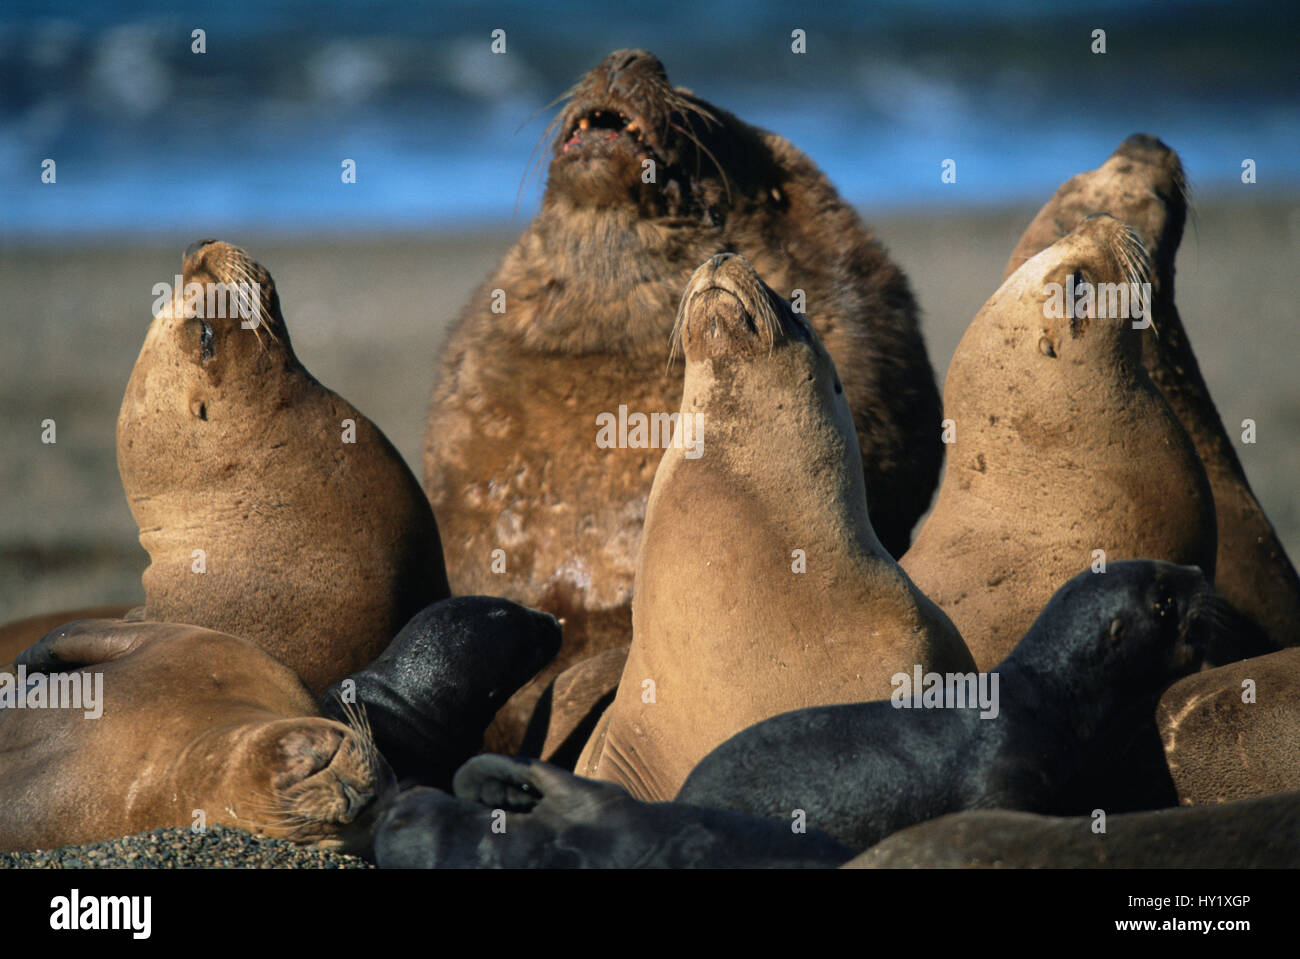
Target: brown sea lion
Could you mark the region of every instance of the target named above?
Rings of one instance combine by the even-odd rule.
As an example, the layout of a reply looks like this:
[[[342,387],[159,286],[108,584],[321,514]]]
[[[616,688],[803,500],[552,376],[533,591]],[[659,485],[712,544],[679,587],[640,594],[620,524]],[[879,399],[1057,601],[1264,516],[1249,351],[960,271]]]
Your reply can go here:
[[[1163,694],[1156,714],[1170,771],[1181,803],[1214,803],[1300,789],[1300,649],[1292,648],[1202,672],[1179,681]]]
[[[123,605],[103,605],[40,614],[11,621],[0,626],[0,663],[10,663],[24,650],[38,641],[57,626],[84,619],[119,619],[135,607]]]
[[[1295,792],[1219,805],[1137,812],[1106,817],[1104,834],[1093,830],[1099,820],[1091,816],[1063,818],[1000,810],[980,810],[949,815],[897,832],[849,862],[844,868],[1216,868],[1295,868],[1300,866],[1300,793]]]
[[[648,416],[677,409],[681,372],[664,367],[677,300],[695,268],[713,254],[735,250],[748,258],[773,287],[802,301],[840,371],[857,432],[873,521],[884,547],[899,556],[932,496],[942,458],[939,400],[908,281],[819,169],[787,140],[755,127],[669,83],[661,62],[645,51],[621,50],[609,55],[577,84],[558,117],[542,210],[465,308],[446,343],[431,400],[424,463],[427,490],[443,533],[454,591],[501,595],[564,619],[564,648],[550,670],[518,695],[502,721],[501,749],[512,749],[544,684],[569,665],[630,640],[632,584],[646,501],[660,455],[654,438],[628,431],[626,448],[598,446],[599,417]]]
[[[220,241],[201,241],[185,251],[182,288],[159,307],[127,387],[118,423],[117,456],[123,487],[152,564],[143,572],[147,619],[198,624],[252,640],[293,669],[315,693],[368,664],[416,612],[449,594],[437,526],[417,482],[383,433],[346,401],[315,380],[294,354],[272,277],[241,250]],[[250,293],[239,303],[251,320],[228,307],[208,300],[217,284],[244,284]]]
[[[365,831],[364,817],[374,799],[392,787],[392,776],[364,730],[319,717],[311,694],[292,671],[249,642],[211,630],[187,625],[88,620],[60,627],[22,654],[0,680],[8,694],[0,718],[0,850],[31,850],[115,838],[158,828],[224,824],[263,835],[335,847],[343,845],[353,829]],[[32,691],[22,689],[27,708],[15,708],[16,670],[47,676],[50,696],[60,674],[87,693],[74,708],[32,708]]]
[[[1186,433],[1140,364],[1141,339],[1155,334],[1138,319],[1105,315],[1122,311],[1118,290],[1145,281],[1148,269],[1143,248],[1131,230],[1113,217],[1101,215],[1083,220],[1072,232],[1023,264],[985,303],[958,345],[945,384],[945,413],[955,433],[937,503],[901,564],[920,589],[943,608],[960,630],[982,670],[1004,659],[1056,590],[1079,570],[1120,559],[1150,558],[1199,567],[1213,578],[1215,551],[1215,511],[1205,472]],[[1093,290],[1093,302],[1071,298],[1071,291]],[[1101,284],[1115,284],[1115,301]]]
[[[1186,177],[1177,154],[1154,136],[1138,134],[1128,137],[1102,166],[1068,179],[1026,229],[1006,268],[1004,280],[1025,261],[1075,228],[1088,214],[1106,212],[1129,224],[1142,240],[1153,261],[1153,322],[1158,335],[1142,337],[1142,364],[1190,436],[1205,467],[1214,498],[1217,521],[1216,590],[1256,625],[1254,630],[1239,634],[1232,648],[1211,651],[1206,664],[1216,664],[1300,643],[1300,579],[1254,494],[1202,376],[1174,299],[1175,257],[1182,237],[1188,206]]]
[[[622,680],[605,722],[579,760],[578,773],[617,782],[641,800],[671,800],[696,762],[726,738],[770,716],[792,709],[889,697],[892,676],[902,670],[972,671],[971,657],[948,617],[918,589],[879,543],[870,521],[854,422],[835,366],[811,325],[766,285],[742,257],[723,253],[699,267],[682,297],[674,336],[686,358],[681,428],[703,440],[697,451],[684,442],[665,451],[650,494],[633,600],[634,636]]]
[[[555,677],[542,694],[528,726],[520,748],[521,755],[538,757],[561,768],[572,770],[596,726],[613,700],[621,679],[628,655],[628,647],[621,646],[608,649],[570,667]]]

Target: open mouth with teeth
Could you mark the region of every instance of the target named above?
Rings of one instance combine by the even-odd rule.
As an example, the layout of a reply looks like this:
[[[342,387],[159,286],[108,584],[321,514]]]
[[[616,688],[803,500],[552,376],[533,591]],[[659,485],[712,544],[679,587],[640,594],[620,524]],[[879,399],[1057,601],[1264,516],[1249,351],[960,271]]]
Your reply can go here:
[[[643,123],[639,117],[630,117],[620,110],[607,108],[596,108],[580,114],[565,141],[561,153],[567,153],[572,149],[589,143],[606,142],[625,136],[638,145],[645,146]]]

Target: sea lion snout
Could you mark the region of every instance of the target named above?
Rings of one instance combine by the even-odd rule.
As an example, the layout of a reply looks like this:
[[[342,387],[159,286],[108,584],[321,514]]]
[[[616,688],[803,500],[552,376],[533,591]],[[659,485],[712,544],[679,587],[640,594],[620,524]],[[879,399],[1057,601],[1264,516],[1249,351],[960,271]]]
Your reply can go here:
[[[689,361],[721,356],[739,351],[748,354],[761,349],[766,352],[787,335],[785,319],[791,316],[788,304],[767,286],[744,257],[731,253],[715,254],[695,271],[682,297],[674,337],[674,351],[679,342]]]
[[[1152,135],[1143,133],[1134,133],[1125,139],[1115,152],[1119,156],[1125,157],[1140,162],[1161,166],[1179,162],[1174,151],[1158,138]]]
[[[290,721],[291,725],[274,738],[280,754],[280,764],[270,783],[284,807],[292,809],[303,821],[305,829],[355,823],[376,798],[392,790],[395,784],[393,773],[364,734],[332,720],[311,718]],[[299,834],[293,838],[306,840],[314,837]]]
[[[596,69],[604,72],[607,84],[612,88],[633,89],[639,80],[648,73],[666,82],[666,71],[661,61],[650,52],[640,49],[622,49],[611,52]]]

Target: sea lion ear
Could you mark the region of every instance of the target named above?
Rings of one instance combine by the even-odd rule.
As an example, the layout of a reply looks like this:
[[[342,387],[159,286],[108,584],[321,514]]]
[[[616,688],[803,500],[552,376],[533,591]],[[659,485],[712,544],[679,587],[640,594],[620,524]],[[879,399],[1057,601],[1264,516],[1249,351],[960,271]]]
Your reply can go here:
[[[65,670],[119,659],[135,651],[142,644],[142,637],[134,630],[122,630],[122,620],[86,619],[60,626],[48,633],[16,658],[13,664],[25,666],[29,672],[48,672]]]

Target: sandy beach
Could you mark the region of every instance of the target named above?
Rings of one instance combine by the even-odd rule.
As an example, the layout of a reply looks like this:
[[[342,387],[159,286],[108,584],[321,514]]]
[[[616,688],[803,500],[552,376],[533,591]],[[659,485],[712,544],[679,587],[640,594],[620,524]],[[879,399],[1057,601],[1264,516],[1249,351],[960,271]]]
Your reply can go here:
[[[150,319],[151,288],[179,271],[181,252],[197,235],[114,241],[65,241],[43,245],[6,239],[0,247],[0,302],[5,303],[4,348],[0,355],[0,480],[5,504],[0,516],[0,617],[6,620],[67,607],[143,601],[139,578],[147,560],[122,493],[115,460],[115,426],[121,397]],[[244,247],[273,273],[297,354],[318,379],[353,402],[386,432],[417,474],[427,398],[444,330],[523,225],[477,233],[325,236],[308,240],[268,236],[221,236]],[[1253,487],[1293,558],[1300,549],[1300,498],[1294,481],[1300,466],[1300,327],[1293,278],[1300,255],[1300,201],[1251,191],[1248,201],[1232,196],[1203,198],[1189,227],[1178,260],[1177,300],[1194,349],[1230,435],[1239,438],[1243,418],[1256,420],[1258,442],[1237,447]],[[980,211],[863,214],[910,277],[925,316],[923,327],[939,381],[967,324],[998,284],[1003,265],[1034,210],[1032,206]],[[41,443],[42,420],[56,421],[57,443]]]

